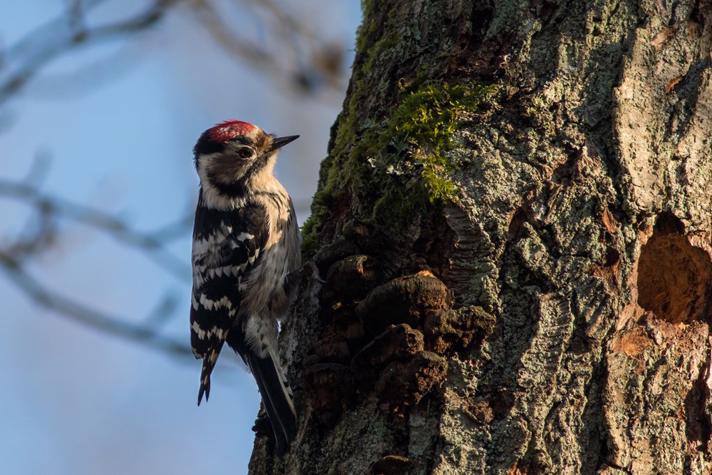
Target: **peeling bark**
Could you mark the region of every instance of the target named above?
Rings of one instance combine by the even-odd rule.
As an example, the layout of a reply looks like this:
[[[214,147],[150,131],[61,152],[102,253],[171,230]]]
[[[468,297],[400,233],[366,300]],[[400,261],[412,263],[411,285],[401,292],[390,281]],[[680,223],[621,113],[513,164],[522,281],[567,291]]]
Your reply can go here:
[[[288,455],[276,459],[267,429],[259,429],[249,470],[253,473],[353,474],[388,473],[712,473],[710,373],[712,278],[712,5],[709,0],[483,1],[365,0],[352,79],[342,113],[334,126],[306,236],[306,252],[314,265],[305,270],[297,303],[281,337],[299,413],[299,434]]]

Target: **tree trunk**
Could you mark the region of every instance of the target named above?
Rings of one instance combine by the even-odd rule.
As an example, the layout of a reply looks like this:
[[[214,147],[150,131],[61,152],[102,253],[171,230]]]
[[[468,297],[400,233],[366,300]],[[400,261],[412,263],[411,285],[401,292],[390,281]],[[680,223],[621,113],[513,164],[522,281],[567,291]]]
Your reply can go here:
[[[259,429],[250,468],[252,473],[351,474],[372,473],[463,474],[486,473],[712,473],[709,323],[712,311],[712,1],[708,0],[518,0],[365,0],[353,73],[343,110],[334,127],[311,217],[304,230],[306,255],[316,264],[303,274],[298,302],[282,336],[299,417],[299,436],[286,456],[276,459],[267,431]]]

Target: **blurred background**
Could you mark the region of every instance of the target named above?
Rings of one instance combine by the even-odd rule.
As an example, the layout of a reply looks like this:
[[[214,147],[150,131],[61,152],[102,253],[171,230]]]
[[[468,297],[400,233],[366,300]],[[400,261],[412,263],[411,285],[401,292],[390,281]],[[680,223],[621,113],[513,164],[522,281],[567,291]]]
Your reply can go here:
[[[222,352],[209,403],[196,407],[200,363],[189,352],[188,313],[190,298],[190,236],[197,189],[191,149],[201,131],[227,118],[245,119],[281,135],[300,134],[302,138],[282,151],[276,172],[294,198],[301,224],[306,219],[331,126],[340,108],[349,73],[361,5],[355,0],[30,0],[1,3],[0,11],[0,367],[0,474],[233,474],[246,473],[253,440],[252,427],[260,401],[253,379],[230,351]]]

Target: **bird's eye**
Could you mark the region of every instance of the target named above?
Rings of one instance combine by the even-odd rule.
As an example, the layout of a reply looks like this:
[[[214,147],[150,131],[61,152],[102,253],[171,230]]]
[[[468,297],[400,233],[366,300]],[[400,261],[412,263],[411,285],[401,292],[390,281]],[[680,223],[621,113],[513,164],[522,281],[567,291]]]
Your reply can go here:
[[[238,156],[242,158],[250,158],[253,154],[252,150],[248,148],[244,147],[246,148],[241,148],[241,149],[237,151]]]

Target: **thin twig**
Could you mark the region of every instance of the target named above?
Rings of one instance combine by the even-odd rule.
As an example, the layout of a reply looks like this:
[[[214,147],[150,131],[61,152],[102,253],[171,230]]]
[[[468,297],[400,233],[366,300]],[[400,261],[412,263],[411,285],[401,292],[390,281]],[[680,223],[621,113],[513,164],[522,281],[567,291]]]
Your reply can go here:
[[[139,324],[130,323],[128,319],[99,312],[91,308],[49,290],[27,272],[18,261],[11,256],[0,251],[0,268],[8,278],[12,282],[35,303],[64,317],[104,333],[144,345],[148,347],[179,357],[192,356],[192,352],[186,344],[162,335],[154,328]]]
[[[126,245],[146,252],[147,256],[165,270],[182,280],[188,280],[190,276],[190,269],[185,261],[176,257],[164,248],[167,230],[170,230],[170,237],[175,238],[179,233],[180,228],[185,236],[190,228],[193,214],[187,215],[156,232],[141,233],[133,229],[124,221],[105,212],[55,197],[46,195],[34,186],[23,182],[15,182],[0,178],[0,195],[22,201],[32,206],[46,215],[61,216],[92,227],[104,232],[108,236]],[[22,252],[16,245],[15,252]]]
[[[89,44],[94,44],[123,35],[128,35],[147,29],[155,24],[162,18],[169,8],[179,3],[180,0],[156,0],[142,12],[131,18],[102,26],[86,29],[83,19],[83,13],[99,4],[104,0],[96,0],[82,5],[82,9],[71,6],[61,19],[55,20],[31,33],[19,41],[17,45],[10,47],[5,57],[8,63],[21,53],[24,57],[17,68],[0,80],[0,105],[24,88],[31,78],[52,60],[64,53]],[[82,19],[76,16],[82,14]]]

